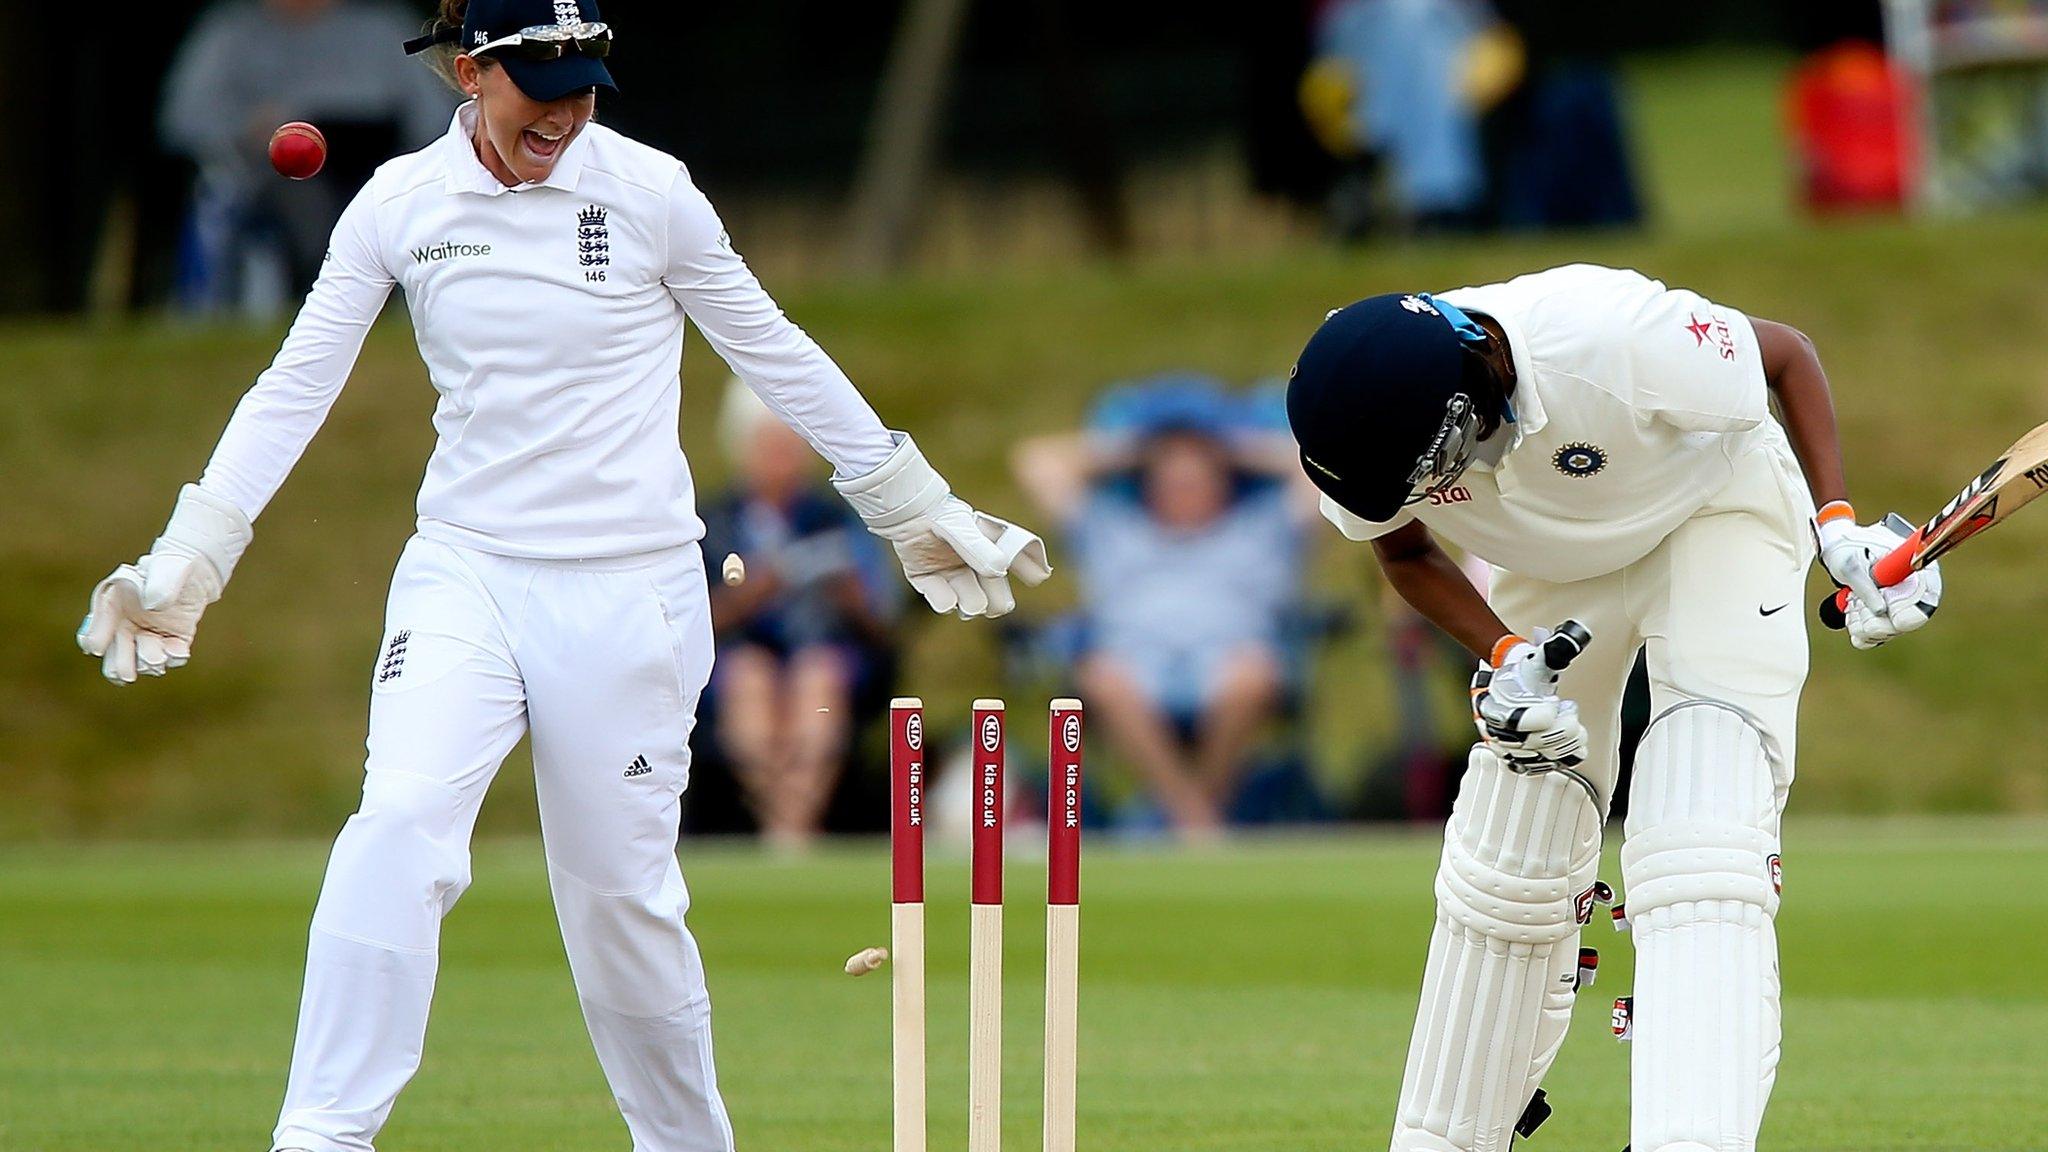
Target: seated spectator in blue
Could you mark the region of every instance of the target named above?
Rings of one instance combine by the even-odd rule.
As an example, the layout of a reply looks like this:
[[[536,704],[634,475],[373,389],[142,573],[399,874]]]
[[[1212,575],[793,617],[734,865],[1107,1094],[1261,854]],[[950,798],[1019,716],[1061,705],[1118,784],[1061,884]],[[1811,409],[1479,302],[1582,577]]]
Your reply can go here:
[[[729,552],[743,557],[746,578],[738,586],[712,585],[712,620],[719,645],[709,695],[719,749],[730,762],[764,836],[777,847],[799,848],[816,836],[849,754],[854,693],[891,648],[900,603],[883,558],[848,506],[825,484],[817,455],[736,378],[727,385],[719,432],[737,484],[704,505],[706,561],[714,572]]]
[[[1019,444],[1013,461],[1020,485],[1063,528],[1077,576],[1085,636],[1076,678],[1094,719],[1177,833],[1198,838],[1219,834],[1255,737],[1281,701],[1286,678],[1281,649],[1285,614],[1300,598],[1304,528],[1314,516],[1314,492],[1301,475],[1295,445],[1286,432],[1253,419],[1251,407],[1203,377],[1161,377],[1111,393],[1087,432],[1035,438]]]
[[[278,310],[310,288],[341,210],[376,166],[397,153],[422,147],[448,130],[457,95],[421,59],[408,57],[397,47],[420,32],[420,15],[410,5],[364,0],[228,0],[209,6],[180,46],[165,82],[158,127],[165,151],[191,159],[197,170],[192,214],[180,256],[181,303],[194,310],[234,309],[258,315]],[[287,182],[270,171],[266,149],[273,130],[290,120],[308,120],[320,127],[332,146],[326,171],[304,183]]]
[[[1320,11],[1316,30],[1317,56],[1348,74],[1353,102],[1347,118],[1357,146],[1387,162],[1398,202],[1416,229],[1468,228],[1483,205],[1486,183],[1477,116],[1460,85],[1467,55],[1476,38],[1495,21],[1490,6],[1480,0],[1333,0]]]

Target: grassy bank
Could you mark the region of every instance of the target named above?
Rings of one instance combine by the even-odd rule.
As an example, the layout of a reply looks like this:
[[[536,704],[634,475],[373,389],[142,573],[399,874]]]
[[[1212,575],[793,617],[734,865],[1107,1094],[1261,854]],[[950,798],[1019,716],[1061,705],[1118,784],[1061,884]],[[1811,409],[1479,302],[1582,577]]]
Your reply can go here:
[[[259,526],[257,541],[227,598],[209,612],[193,666],[165,681],[114,692],[69,643],[91,582],[148,543],[180,482],[193,477],[239,393],[273,350],[277,332],[191,330],[159,322],[107,328],[65,324],[0,327],[0,452],[12,476],[0,598],[0,790],[0,836],[330,828],[355,787],[365,690],[389,567],[410,528],[410,503],[430,441],[431,394],[402,316],[380,325],[326,429]],[[1863,505],[1923,515],[2048,408],[2040,357],[2048,342],[2048,230],[2038,215],[1938,227],[1875,223],[1739,237],[1659,235],[1290,254],[1222,265],[1186,262],[869,287],[817,285],[791,295],[789,308],[835,352],[893,422],[913,429],[966,493],[998,510],[1023,511],[1003,462],[1017,435],[1070,426],[1104,380],[1189,364],[1247,380],[1281,371],[1324,307],[1374,290],[1477,282],[1572,258],[1634,265],[1812,333],[1837,383],[1853,481]],[[1820,636],[1807,706],[1799,804],[1815,809],[2042,809],[2048,806],[2047,730],[2032,639],[2048,621],[2048,587],[2038,577],[2038,529],[2023,520],[1955,557],[1949,604],[1932,632],[1874,654],[1851,654],[1836,636]],[[1366,604],[1367,627],[1328,655],[1319,681],[1318,742],[1339,769],[1390,737],[1367,557],[1330,538],[1320,574],[1326,588]],[[932,620],[916,635],[911,681],[940,711],[998,685],[987,632]],[[709,433],[724,367],[698,345],[686,357],[685,441],[707,488],[721,470]],[[1043,609],[1069,594],[1056,584],[1030,599]]]

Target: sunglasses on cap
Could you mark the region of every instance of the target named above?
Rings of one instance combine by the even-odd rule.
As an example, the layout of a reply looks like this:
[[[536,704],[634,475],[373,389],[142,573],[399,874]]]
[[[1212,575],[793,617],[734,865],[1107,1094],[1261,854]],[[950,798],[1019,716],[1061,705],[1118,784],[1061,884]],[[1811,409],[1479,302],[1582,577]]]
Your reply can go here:
[[[605,23],[579,23],[568,25],[542,25],[525,28],[516,33],[488,41],[468,50],[469,55],[478,56],[490,53],[506,58],[534,61],[556,60],[570,53],[601,60],[609,55],[613,38],[611,29]]]
[[[502,58],[536,62],[556,60],[573,53],[590,59],[602,59],[609,56],[614,35],[608,24],[586,22],[566,25],[556,24],[530,26],[510,35],[488,40],[465,51],[472,57],[489,54]],[[461,29],[451,27],[407,42],[404,48],[409,55],[438,44],[459,42]]]

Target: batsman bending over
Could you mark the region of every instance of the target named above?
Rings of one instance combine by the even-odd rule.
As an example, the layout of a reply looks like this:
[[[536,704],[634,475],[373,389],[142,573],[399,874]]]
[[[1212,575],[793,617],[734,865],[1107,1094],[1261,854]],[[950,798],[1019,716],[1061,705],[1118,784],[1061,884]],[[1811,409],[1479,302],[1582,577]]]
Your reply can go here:
[[[1805,336],[1632,273],[1580,264],[1447,294],[1374,296],[1331,314],[1303,350],[1288,390],[1289,417],[1326,515],[1349,539],[1372,541],[1387,578],[1408,602],[1485,660],[1473,690],[1480,732],[1454,806],[1435,887],[1438,910],[1392,1138],[1393,1150],[1495,1151],[1542,1117],[1532,1100],[1566,1033],[1576,984],[1577,935],[1592,913],[1602,828],[1616,780],[1620,700],[1638,646],[1647,648],[1654,715],[1638,752],[1621,861],[1636,954],[1631,1131],[1636,1152],[1733,1152],[1753,1148],[1779,1060],[1779,981],[1773,919],[1779,900],[1779,824],[1793,772],[1797,701],[1808,665],[1801,589],[1814,552],[1836,582],[1854,591],[1846,626],[1859,649],[1924,626],[1941,599],[1938,567],[1880,590],[1870,565],[1904,537],[1882,524],[1859,526],[1847,500],[1828,382]],[[1550,676],[1533,642],[1566,617],[1584,623],[1593,643],[1561,678]],[[1495,566],[1490,600],[1481,596],[1433,539],[1433,531]]]

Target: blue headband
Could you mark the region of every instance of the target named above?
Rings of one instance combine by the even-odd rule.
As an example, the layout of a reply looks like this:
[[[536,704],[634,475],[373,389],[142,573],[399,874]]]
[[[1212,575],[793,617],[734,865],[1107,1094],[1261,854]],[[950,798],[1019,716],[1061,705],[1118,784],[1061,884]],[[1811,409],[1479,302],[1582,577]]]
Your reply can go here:
[[[1469,343],[1483,343],[1490,337],[1487,332],[1456,306],[1426,293],[1420,293],[1416,297],[1435,308],[1452,327],[1462,341]]]
[[[1451,326],[1461,340],[1469,344],[1485,343],[1490,337],[1489,333],[1455,305],[1422,292],[1418,297],[1436,309]],[[1511,401],[1503,397],[1504,416],[1511,424],[1518,421]]]

